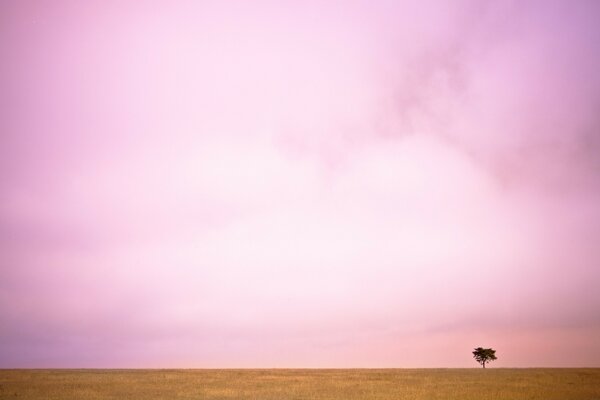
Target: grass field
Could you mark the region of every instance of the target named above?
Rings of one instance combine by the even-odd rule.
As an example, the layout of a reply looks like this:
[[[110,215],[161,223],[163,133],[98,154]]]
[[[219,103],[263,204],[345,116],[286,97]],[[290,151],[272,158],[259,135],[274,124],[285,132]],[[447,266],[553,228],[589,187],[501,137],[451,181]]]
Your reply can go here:
[[[569,400],[584,399],[600,399],[600,369],[489,369],[362,369],[340,370],[327,369],[271,370],[0,370],[0,399],[58,399],[62,400],[77,399],[83,400],[102,399],[144,400],[159,399],[264,399],[268,400],[317,399],[474,399],[545,399]]]

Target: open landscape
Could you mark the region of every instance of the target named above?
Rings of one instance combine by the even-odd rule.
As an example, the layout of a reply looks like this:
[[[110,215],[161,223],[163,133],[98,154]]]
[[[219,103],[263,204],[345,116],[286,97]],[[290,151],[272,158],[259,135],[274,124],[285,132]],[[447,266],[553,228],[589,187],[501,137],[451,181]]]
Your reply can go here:
[[[197,370],[193,369],[135,370],[0,370],[0,399],[94,400],[99,399],[126,399],[130,400],[179,399],[215,400],[221,399],[299,400],[304,399],[335,400],[350,399],[396,399],[400,400],[441,399],[449,400],[454,399],[469,400],[504,399],[585,400],[600,399],[600,369],[596,368],[568,369],[314,369],[255,369]]]
[[[0,400],[229,400],[600,400],[600,0],[23,0],[0,0]]]

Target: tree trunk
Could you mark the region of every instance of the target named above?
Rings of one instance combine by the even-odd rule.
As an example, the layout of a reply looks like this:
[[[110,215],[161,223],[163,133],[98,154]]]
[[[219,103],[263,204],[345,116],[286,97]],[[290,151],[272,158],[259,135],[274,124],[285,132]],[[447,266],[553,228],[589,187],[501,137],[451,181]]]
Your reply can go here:
[[[484,360],[483,365],[482,363],[484,370],[485,368],[485,362]]]

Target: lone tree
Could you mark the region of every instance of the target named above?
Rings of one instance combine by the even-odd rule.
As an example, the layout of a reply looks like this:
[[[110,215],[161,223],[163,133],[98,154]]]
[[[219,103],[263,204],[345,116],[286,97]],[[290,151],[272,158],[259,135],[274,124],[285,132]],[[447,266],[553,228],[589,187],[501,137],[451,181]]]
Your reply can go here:
[[[473,352],[473,356],[477,362],[481,364],[484,369],[486,363],[497,359],[496,354],[495,356],[496,350],[489,348],[485,349],[481,347],[477,347],[479,348],[475,348]]]

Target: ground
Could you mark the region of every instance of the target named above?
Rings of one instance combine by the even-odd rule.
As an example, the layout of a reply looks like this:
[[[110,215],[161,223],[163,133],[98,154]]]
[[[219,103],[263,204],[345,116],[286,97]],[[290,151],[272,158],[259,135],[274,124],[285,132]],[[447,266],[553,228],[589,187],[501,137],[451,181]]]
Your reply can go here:
[[[600,399],[600,368],[588,369],[490,369],[304,369],[192,370],[0,370],[0,399],[92,400],[103,399],[151,400],[156,399],[227,399],[286,400],[313,399],[317,400],[352,399],[429,399],[453,399],[470,400],[502,399],[587,400]]]

